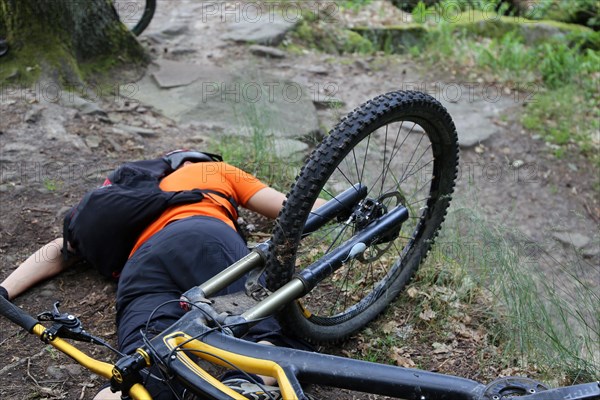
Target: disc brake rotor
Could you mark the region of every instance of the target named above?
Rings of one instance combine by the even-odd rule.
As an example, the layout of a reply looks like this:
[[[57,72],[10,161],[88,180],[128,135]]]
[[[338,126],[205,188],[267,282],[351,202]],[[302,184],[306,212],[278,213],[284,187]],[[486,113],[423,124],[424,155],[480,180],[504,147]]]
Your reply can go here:
[[[370,263],[380,258],[393,244],[396,235],[390,238],[385,238],[372,245],[363,252],[363,253],[356,257],[361,263]],[[379,216],[385,215],[391,207],[393,208],[400,204],[405,204],[407,199],[398,191],[384,194],[377,199],[375,203],[379,208],[376,213]],[[383,202],[388,199],[392,199],[392,203],[385,204]],[[397,200],[394,205],[393,199]],[[398,232],[400,231],[400,227],[398,227]]]

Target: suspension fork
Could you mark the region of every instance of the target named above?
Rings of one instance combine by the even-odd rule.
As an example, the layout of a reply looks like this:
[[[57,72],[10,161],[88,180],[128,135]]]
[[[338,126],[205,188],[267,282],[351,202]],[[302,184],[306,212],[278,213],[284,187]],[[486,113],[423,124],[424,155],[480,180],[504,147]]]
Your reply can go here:
[[[256,246],[250,253],[204,283],[189,290],[183,294],[182,299],[194,303],[202,300],[213,295],[233,282],[252,270],[264,266],[266,262],[266,257],[271,241],[269,240]],[[367,196],[368,190],[366,186],[359,184],[355,184],[326,203],[310,214],[305,224],[302,236],[306,236],[322,227],[331,220],[343,214],[350,214],[356,205]]]
[[[286,284],[254,307],[242,314],[241,318],[246,321],[250,321],[264,318],[272,314],[286,304],[310,292],[318,283],[338,269],[346,262],[362,253],[362,251],[381,238],[394,233],[409,216],[408,209],[402,206],[397,206],[388,213],[374,220],[371,224],[347,241],[326,255],[297,274]]]

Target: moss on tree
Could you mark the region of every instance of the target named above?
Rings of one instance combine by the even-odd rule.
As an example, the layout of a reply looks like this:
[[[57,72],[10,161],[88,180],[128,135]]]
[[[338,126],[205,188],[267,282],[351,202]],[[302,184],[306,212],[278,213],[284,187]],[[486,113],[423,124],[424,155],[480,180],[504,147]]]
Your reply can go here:
[[[50,80],[62,83],[80,84],[89,79],[91,75],[125,65],[144,65],[148,60],[146,53],[136,39],[119,20],[109,0],[0,0],[0,36],[6,39],[9,45],[9,52],[0,59],[0,83],[29,84],[39,80]]]

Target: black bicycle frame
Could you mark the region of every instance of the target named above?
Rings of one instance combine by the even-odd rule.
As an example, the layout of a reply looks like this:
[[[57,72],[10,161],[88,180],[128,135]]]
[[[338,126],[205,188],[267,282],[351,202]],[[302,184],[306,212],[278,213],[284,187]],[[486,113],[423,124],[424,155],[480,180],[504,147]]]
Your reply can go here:
[[[218,351],[225,351],[240,360],[254,359],[257,365],[267,362],[273,362],[279,366],[299,399],[305,398],[299,382],[321,385],[412,400],[493,400],[493,396],[485,395],[487,386],[472,380],[415,369],[411,369],[292,349],[256,344],[232,337],[208,328],[204,324],[203,313],[193,309],[167,330],[151,340],[152,354],[170,368],[185,386],[212,399],[232,399],[202,378],[200,373],[189,368],[189,359],[185,353],[191,353],[199,357],[231,367],[230,364],[220,361]],[[600,388],[597,382],[543,391],[518,398],[524,400],[588,400],[600,398]],[[173,341],[179,336],[179,352]],[[194,332],[195,336],[191,337],[185,332]],[[250,372],[260,372],[259,370],[250,368]]]

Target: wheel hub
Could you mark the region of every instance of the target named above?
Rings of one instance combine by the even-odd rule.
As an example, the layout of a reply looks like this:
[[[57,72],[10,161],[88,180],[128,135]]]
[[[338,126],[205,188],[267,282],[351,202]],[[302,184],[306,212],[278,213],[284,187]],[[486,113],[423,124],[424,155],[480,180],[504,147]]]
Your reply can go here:
[[[352,215],[352,220],[354,221],[356,231],[361,230],[378,218],[388,213],[389,209],[392,209],[397,206],[406,203],[404,196],[398,191],[387,193],[376,199],[368,198],[362,201]],[[380,238],[370,246],[367,250],[356,258],[363,263],[370,263],[380,258],[392,245],[394,240],[397,238],[401,228],[400,224],[394,232]]]

